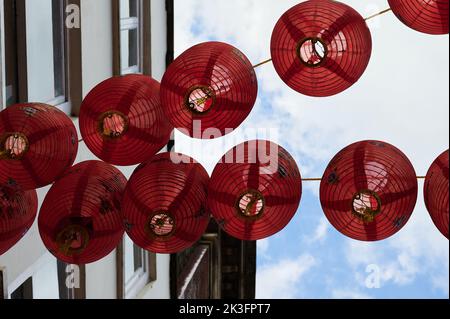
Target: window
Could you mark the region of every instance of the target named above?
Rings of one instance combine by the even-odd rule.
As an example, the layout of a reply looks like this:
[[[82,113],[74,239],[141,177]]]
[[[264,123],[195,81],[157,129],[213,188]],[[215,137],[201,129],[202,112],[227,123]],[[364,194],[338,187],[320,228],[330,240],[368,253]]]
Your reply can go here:
[[[118,299],[130,299],[136,297],[146,285],[157,280],[156,267],[156,254],[150,253],[135,245],[128,236],[125,236],[122,243],[117,250],[118,262]]]
[[[7,106],[17,103],[30,102],[41,102],[56,106],[68,114],[76,113],[81,101],[81,34],[80,30],[66,28],[66,5],[71,4],[77,4],[80,0],[41,0],[37,1],[15,0],[0,0],[4,8],[3,25],[2,29],[4,40],[4,66],[2,90],[4,96],[0,102]]]
[[[1,44],[3,44],[2,54],[2,66],[4,62],[4,69],[0,75],[2,76],[2,98],[0,102],[1,105],[9,106],[16,103],[27,100],[27,91],[26,64],[19,63],[19,61],[26,61],[26,55],[23,50],[26,46],[26,39],[18,36],[25,31],[25,22],[23,18],[25,15],[25,2],[17,0],[1,0],[0,8],[2,5],[4,9],[0,11],[3,15],[0,20],[1,24],[0,28],[3,40]]]
[[[1,267],[0,268],[0,300],[5,299],[7,299],[8,296],[7,291],[7,286],[6,273],[6,269]]]
[[[151,74],[151,68],[150,49],[151,45],[150,30],[150,2],[139,0],[113,0],[113,10],[114,18],[113,22],[114,36],[114,74],[119,75],[140,73],[143,74]]]
[[[33,282],[32,277],[30,277],[11,294],[11,299],[18,299],[29,300],[33,299]]]

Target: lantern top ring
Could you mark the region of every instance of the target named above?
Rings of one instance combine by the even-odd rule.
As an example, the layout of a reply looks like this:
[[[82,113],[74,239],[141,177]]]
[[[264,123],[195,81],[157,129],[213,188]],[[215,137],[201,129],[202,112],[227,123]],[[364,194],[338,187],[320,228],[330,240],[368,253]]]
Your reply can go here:
[[[235,205],[238,217],[247,220],[258,220],[263,217],[265,208],[265,199],[263,194],[259,191],[250,189],[243,192],[241,194],[238,198]]]
[[[369,190],[358,191],[353,197],[352,202],[352,214],[366,223],[369,223],[373,222],[375,218],[381,211],[381,207],[382,205],[380,196],[376,192]]]
[[[216,99],[216,94],[213,88],[207,85],[197,85],[189,89],[186,95],[185,100],[185,107],[191,112],[197,115],[206,115],[214,107]]]
[[[128,130],[129,126],[129,119],[126,115],[121,112],[117,111],[109,111],[104,113],[99,117],[98,122],[98,129],[101,135],[106,139],[116,139],[120,138],[125,135]]]
[[[58,234],[56,240],[57,245],[60,251],[67,256],[71,257],[73,256],[82,254],[84,252],[88,245],[90,237],[87,229],[81,225],[73,224],[67,226],[61,231]]]
[[[7,133],[3,134],[0,138],[0,159],[18,160],[22,159],[29,149],[29,142],[27,137],[21,133],[15,132],[13,133]]]
[[[321,38],[317,37],[308,37],[301,40],[298,44],[296,49],[297,55],[303,65],[311,68],[315,68],[321,66],[326,59],[328,55],[328,47],[326,43]]]
[[[176,227],[175,219],[170,213],[163,211],[159,211],[150,215],[150,216],[145,227],[146,232],[151,238],[156,239],[162,240],[170,238],[174,234]]]

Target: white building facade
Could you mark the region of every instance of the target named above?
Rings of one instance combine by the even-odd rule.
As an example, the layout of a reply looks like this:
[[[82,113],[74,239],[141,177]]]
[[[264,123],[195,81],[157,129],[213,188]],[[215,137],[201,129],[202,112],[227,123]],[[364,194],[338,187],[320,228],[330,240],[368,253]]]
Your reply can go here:
[[[12,104],[23,102],[42,102],[57,106],[71,116],[77,127],[77,116],[81,101],[95,85],[115,75],[131,73],[140,73],[151,75],[157,80],[161,80],[167,64],[171,59],[173,47],[173,1],[159,0],[0,0],[0,110]],[[170,298],[170,256],[150,254],[133,245],[128,238],[111,254],[99,262],[80,267],[60,263],[47,251],[41,240],[36,222],[20,242],[0,258],[0,298],[69,299],[93,299]],[[95,158],[82,142],[76,163]],[[39,202],[43,202],[49,187],[38,190]],[[134,167],[120,168],[128,178],[133,171]]]

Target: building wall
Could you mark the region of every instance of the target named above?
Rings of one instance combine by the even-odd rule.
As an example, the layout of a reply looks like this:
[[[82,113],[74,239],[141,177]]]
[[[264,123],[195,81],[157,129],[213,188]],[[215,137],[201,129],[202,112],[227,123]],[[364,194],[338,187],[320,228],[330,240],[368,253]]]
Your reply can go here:
[[[83,95],[87,94],[96,84],[112,76],[113,69],[112,6],[112,0],[81,0],[82,52],[82,81]],[[36,221],[32,228],[22,240],[6,254],[0,257],[0,267],[6,267],[9,289],[10,293],[16,289],[25,279],[32,275],[36,285],[44,286],[35,297],[40,298],[57,298],[57,276],[54,259],[47,251],[40,238]],[[102,260],[86,267],[86,298],[101,298],[112,299],[116,298],[116,251]],[[164,0],[151,0],[152,14],[152,66],[155,79],[160,80],[165,70],[166,44],[166,16]],[[148,285],[138,296],[138,298],[170,298],[169,281],[169,273],[170,257],[166,255],[157,255],[157,281]],[[28,55],[28,68],[32,73],[28,81],[29,92],[30,96],[38,98],[41,91],[39,78],[44,71],[38,69],[43,67],[36,58],[31,50]],[[77,162],[95,159],[85,145],[81,142],[78,155]],[[43,25],[46,23],[36,18],[31,20],[33,24],[29,26],[30,32],[48,32]],[[41,205],[49,187],[38,190],[39,200]],[[120,168],[128,178],[135,167]],[[29,42],[30,48],[41,49],[39,43]],[[75,125],[78,126],[77,119],[74,119]],[[36,2],[27,1],[27,4]]]

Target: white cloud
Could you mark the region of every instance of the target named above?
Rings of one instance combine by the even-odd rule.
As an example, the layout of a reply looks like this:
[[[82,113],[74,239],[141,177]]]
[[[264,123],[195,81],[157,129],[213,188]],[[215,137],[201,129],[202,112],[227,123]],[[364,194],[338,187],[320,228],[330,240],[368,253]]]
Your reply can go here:
[[[310,244],[321,243],[325,242],[326,239],[330,229],[330,224],[326,217],[324,216],[320,218],[319,223],[316,228],[314,232],[314,234],[312,238],[307,238],[307,242]]]
[[[337,290],[333,290],[331,294],[333,299],[372,299],[372,297],[366,294],[362,293],[356,289],[335,289]]]
[[[268,238],[265,239],[261,240],[260,239],[257,243],[258,255],[267,260],[270,260],[271,258],[269,248],[270,250],[270,239]]]
[[[363,287],[365,278],[365,270],[368,265],[377,265],[381,272],[381,289],[389,283],[401,286],[413,284],[418,275],[428,276],[430,285],[448,295],[449,289],[449,251],[448,240],[441,235],[432,222],[423,204],[419,203],[412,217],[406,226],[396,235],[382,242],[376,243],[367,243],[348,240],[345,249],[346,258],[356,275],[357,280]],[[426,297],[428,292],[424,291],[422,297]]]
[[[369,67],[360,81],[347,91],[334,97],[320,99],[307,97],[294,92],[283,83],[270,63],[257,69],[260,91],[260,97],[249,119],[244,123],[243,127],[279,127],[280,134],[276,141],[289,150],[298,162],[303,176],[320,177],[331,158],[340,150],[351,143],[365,139],[383,140],[400,148],[411,160],[419,175],[424,175],[437,155],[441,154],[449,146],[449,85],[448,36],[430,36],[407,29],[391,12],[370,22],[373,39],[373,54]],[[176,2],[176,50],[180,53],[194,44],[212,39],[231,43],[241,49],[254,64],[266,59],[270,56],[270,40],[273,27],[282,13],[300,1],[296,0],[277,1],[269,0],[226,0],[213,2],[206,0],[185,0]],[[419,274],[428,276],[431,286],[448,295],[449,287],[449,242],[436,230],[425,209],[420,192],[418,206],[409,223],[398,235],[380,243],[361,243],[349,240],[345,246],[345,259],[356,273],[355,279],[360,281],[365,275],[366,265],[380,264],[384,284],[390,283],[402,286],[413,283]],[[177,133],[177,150],[196,157],[211,171],[225,152],[246,138],[237,132],[224,138],[213,141],[191,140]],[[271,294],[269,288],[286,297],[296,295],[289,292],[291,279],[289,274],[277,271],[277,267],[292,268],[301,277],[302,270],[298,264],[299,258],[276,263],[258,270],[258,291],[262,294]],[[386,0],[357,1],[344,1],[365,15],[386,8]],[[330,245],[337,245],[328,241],[326,224],[323,219],[315,230],[314,244],[319,244],[323,241]],[[360,293],[348,289],[330,290],[330,295],[348,298],[357,297]],[[318,183],[305,183],[304,187],[318,196]],[[275,246],[266,247],[263,243],[261,249],[268,255]],[[279,283],[268,276],[273,274]]]
[[[269,265],[260,267],[257,273],[256,298],[263,299],[285,299],[296,298],[302,277],[314,267],[317,263],[314,257],[306,254],[301,256],[296,259],[285,259]]]

